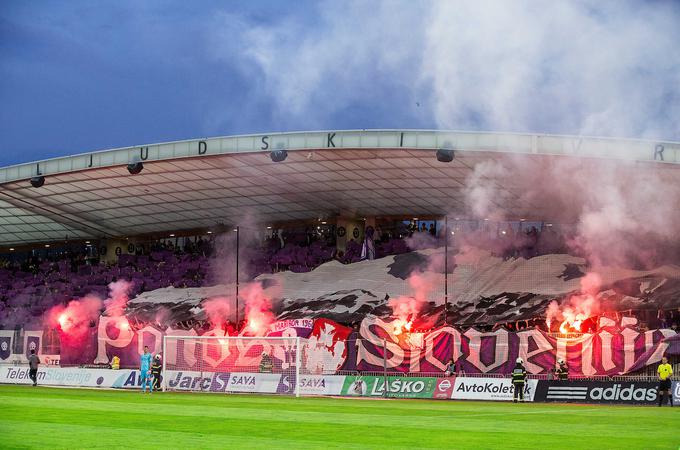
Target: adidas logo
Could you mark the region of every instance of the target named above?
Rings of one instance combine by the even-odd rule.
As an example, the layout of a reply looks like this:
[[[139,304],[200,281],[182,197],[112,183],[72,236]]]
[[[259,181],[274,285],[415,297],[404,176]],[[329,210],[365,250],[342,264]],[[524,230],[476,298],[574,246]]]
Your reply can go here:
[[[657,393],[656,389],[639,388],[635,389],[635,384],[630,384],[626,387],[622,388],[623,385],[618,383],[608,388],[593,388],[588,395],[594,400],[617,401],[654,401],[657,397]]]
[[[562,400],[585,400],[587,396],[588,391],[588,387],[584,386],[581,387],[577,386],[572,387],[570,386],[549,386],[547,394],[547,399]]]

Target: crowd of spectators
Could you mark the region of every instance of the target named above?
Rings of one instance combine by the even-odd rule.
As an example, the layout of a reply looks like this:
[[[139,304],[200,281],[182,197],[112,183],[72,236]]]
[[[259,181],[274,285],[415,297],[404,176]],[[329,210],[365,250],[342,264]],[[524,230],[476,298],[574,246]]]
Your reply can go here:
[[[559,233],[551,226],[545,226],[541,227],[533,226],[517,229],[509,225],[504,227],[499,227],[492,232],[482,228],[474,230],[452,229],[451,241],[456,248],[465,245],[469,245],[488,251],[493,255],[504,259],[521,258],[529,259],[533,257],[549,254],[567,253],[568,248],[567,244],[569,237],[563,233]]]
[[[111,262],[89,247],[76,250],[72,248],[60,253],[12,260],[0,259],[0,325],[4,327],[35,322],[51,307],[93,293],[103,299],[108,295],[108,284],[119,279],[132,281],[131,296],[163,287],[189,288],[226,282],[223,274],[213,267],[215,261],[222,257],[221,252],[233,252],[233,243],[226,245],[213,235],[202,237],[168,239],[133,245]],[[452,224],[447,231],[440,229],[435,222],[419,223],[414,221],[394,223],[390,226],[378,225],[367,235],[374,243],[374,257],[379,258],[419,249],[443,246],[446,235],[453,252],[466,245],[488,250],[494,255],[504,259],[529,258],[546,254],[567,252],[567,236],[551,227],[526,227],[498,226],[493,230],[477,225],[473,228]],[[344,264],[354,263],[366,257],[363,242],[348,236],[344,251],[336,251],[337,230],[329,225],[295,230],[272,230],[265,239],[241,243],[242,266],[240,272],[248,278],[264,273],[273,273],[281,271],[308,272],[322,264],[334,259]],[[513,331],[546,326],[542,318],[497,325]],[[479,328],[493,330],[494,325],[484,324]],[[676,325],[677,319],[671,316],[668,326]],[[649,319],[640,323],[651,323]]]
[[[131,281],[131,296],[164,287],[189,288],[231,281],[214,264],[221,250],[234,255],[233,241],[227,245],[218,238],[211,236],[177,239],[169,239],[131,245],[112,262],[93,250],[91,246],[76,249],[72,246],[60,252],[54,249],[41,255],[34,254],[22,259],[0,259],[0,327],[40,323],[43,314],[54,305],[65,304],[71,300],[93,294],[103,299],[107,298],[109,283],[122,279]],[[328,261],[335,259],[345,264],[360,260],[361,245],[352,239],[347,244],[347,252],[336,252],[335,229],[315,230],[309,228],[303,231],[275,231],[264,241],[242,243],[240,249],[242,259],[240,272],[247,279],[263,273],[273,273],[281,271],[308,272]],[[387,239],[378,246],[378,256],[408,251],[406,244],[401,239]]]

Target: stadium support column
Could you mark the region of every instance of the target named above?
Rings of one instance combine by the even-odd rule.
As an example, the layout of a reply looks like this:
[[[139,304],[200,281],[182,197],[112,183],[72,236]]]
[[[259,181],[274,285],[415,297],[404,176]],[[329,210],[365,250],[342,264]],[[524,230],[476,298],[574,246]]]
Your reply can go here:
[[[384,382],[383,397],[388,397],[388,388],[387,367],[387,360],[386,356],[387,354],[386,341],[387,340],[383,339],[383,370]]]
[[[449,237],[448,218],[448,214],[445,218],[444,236],[445,240],[445,244],[444,279],[445,283],[444,290],[444,311],[443,315],[444,321],[444,325],[448,324],[447,323],[448,297],[448,245]]]
[[[239,321],[239,251],[240,241],[239,243],[240,228],[238,225],[236,228],[236,265],[235,263],[236,269],[236,275],[235,286],[236,296],[235,300],[236,308],[236,322],[235,326],[238,334],[240,332]]]
[[[162,357],[162,369],[161,376],[162,392],[166,392],[166,382],[167,378],[166,371],[166,357],[167,359],[166,350],[166,337],[167,337],[164,333],[162,341],[162,347],[161,351]]]

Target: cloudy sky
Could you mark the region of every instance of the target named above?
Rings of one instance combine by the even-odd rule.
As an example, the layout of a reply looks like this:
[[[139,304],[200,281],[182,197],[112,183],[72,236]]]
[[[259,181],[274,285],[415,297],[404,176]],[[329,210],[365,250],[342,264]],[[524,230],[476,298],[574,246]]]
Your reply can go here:
[[[0,4],[0,166],[99,149],[190,138],[270,131],[369,128],[412,128],[560,133],[680,140],[680,2],[668,1],[453,0],[411,1],[163,1],[43,1],[3,0]]]

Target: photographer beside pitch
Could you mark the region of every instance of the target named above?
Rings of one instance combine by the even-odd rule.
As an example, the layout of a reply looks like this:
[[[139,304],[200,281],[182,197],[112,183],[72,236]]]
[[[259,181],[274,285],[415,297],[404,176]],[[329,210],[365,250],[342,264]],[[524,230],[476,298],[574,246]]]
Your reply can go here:
[[[673,374],[672,366],[668,362],[667,357],[663,357],[661,363],[658,367],[657,371],[659,379],[658,400],[658,406],[661,407],[665,403],[664,399],[664,395],[668,395],[671,407],[673,407],[673,396],[671,390],[671,377]]]

